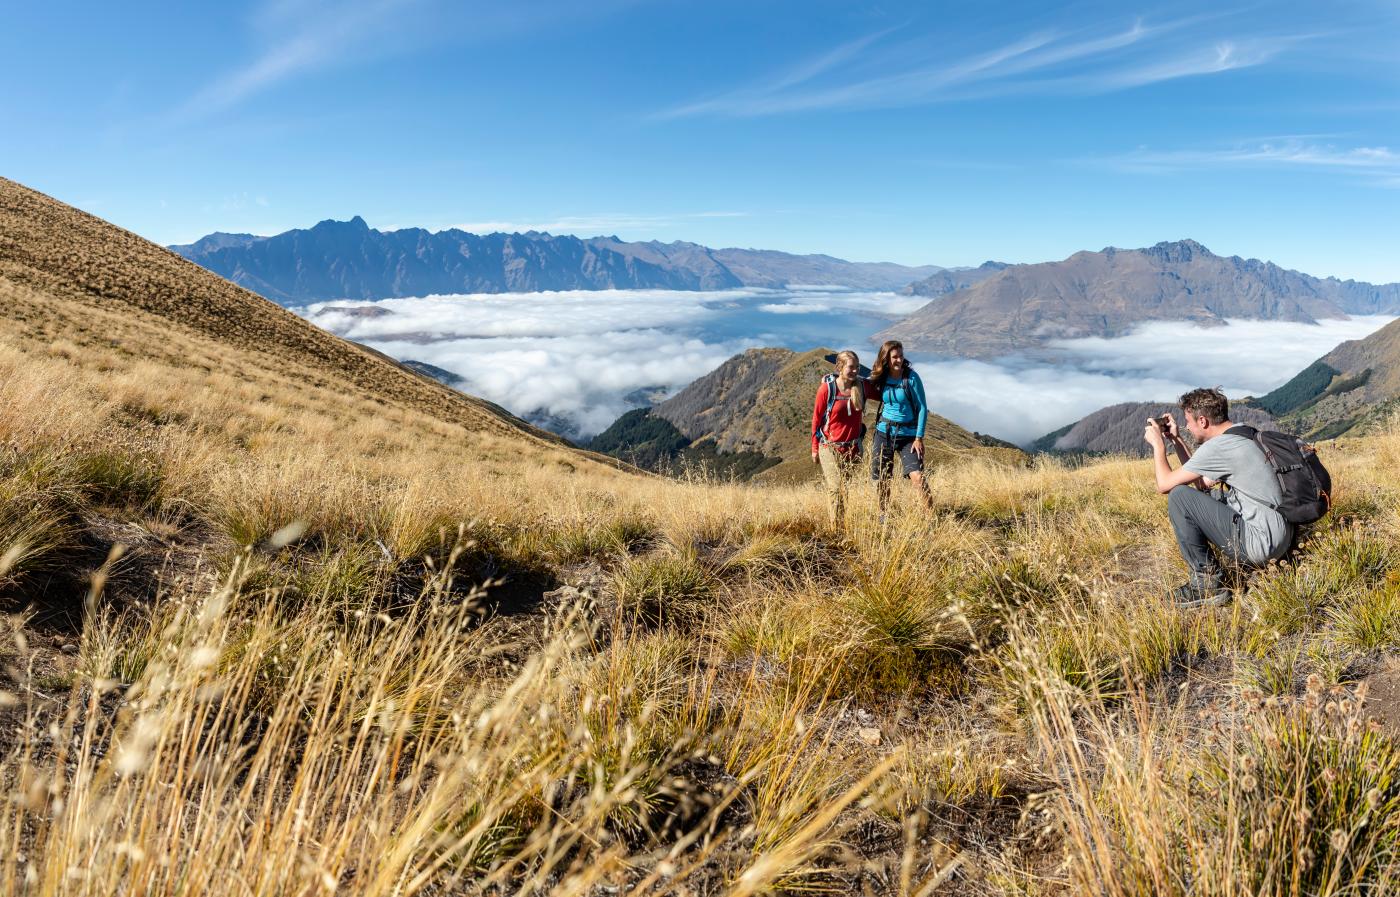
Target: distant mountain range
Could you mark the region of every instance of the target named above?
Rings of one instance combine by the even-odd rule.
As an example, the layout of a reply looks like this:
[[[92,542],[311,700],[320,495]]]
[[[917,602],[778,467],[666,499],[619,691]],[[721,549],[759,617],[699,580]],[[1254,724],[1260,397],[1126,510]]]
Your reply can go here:
[[[1141,323],[1152,321],[1188,321],[1215,326],[1230,318],[1309,322],[1355,314],[1400,314],[1400,284],[1375,285],[1354,281],[1314,277],[1257,260],[1218,256],[1191,239],[1141,249],[1075,253],[1064,261],[1004,267],[965,288],[939,298],[875,337],[901,339],[909,349],[947,356],[987,358],[1044,350],[1053,339],[1122,336]]]
[[[737,355],[650,410],[631,411],[588,445],[594,450],[649,467],[665,466],[667,446],[676,446],[675,452],[700,449],[739,471],[767,480],[798,480],[816,478],[818,473],[810,458],[810,426],[814,399],[821,378],[832,370],[833,350],[823,348],[800,353],[780,348],[759,348]],[[1026,456],[1011,444],[967,430],[938,415],[928,415],[926,446],[932,461],[977,454],[1020,463]]]
[[[308,229],[295,229],[273,236],[215,233],[189,244],[168,248],[237,284],[287,306],[332,299],[376,299],[437,294],[619,289],[715,290],[748,287],[779,288],[793,284],[817,284],[875,290],[894,290],[945,270],[936,266],[909,267],[890,263],[849,262],[826,255],[797,255],[767,250],[713,249],[692,242],[624,242],[615,237],[583,238],[537,232],[480,235],[459,230],[432,232],[419,228],[379,232],[357,216],[349,221],[323,221]]]

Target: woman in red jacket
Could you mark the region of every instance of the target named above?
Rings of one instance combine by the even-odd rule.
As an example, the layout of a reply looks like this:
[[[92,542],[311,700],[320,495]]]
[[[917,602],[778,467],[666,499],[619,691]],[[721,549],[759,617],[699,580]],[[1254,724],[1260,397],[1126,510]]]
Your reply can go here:
[[[836,373],[825,376],[817,389],[812,422],[812,460],[820,465],[826,483],[830,504],[830,515],[833,526],[840,526],[844,518],[846,480],[857,471],[861,455],[863,431],[863,411],[866,387],[860,376],[859,360],[855,352],[847,350],[836,355]]]

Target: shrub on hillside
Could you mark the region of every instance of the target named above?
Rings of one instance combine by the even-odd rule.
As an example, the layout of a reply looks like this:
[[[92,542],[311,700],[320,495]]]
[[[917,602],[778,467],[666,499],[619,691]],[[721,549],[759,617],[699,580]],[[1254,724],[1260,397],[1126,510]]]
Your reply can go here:
[[[1285,414],[1303,407],[1323,393],[1340,372],[1319,359],[1310,365],[1282,386],[1259,398],[1253,403],[1276,416]]]

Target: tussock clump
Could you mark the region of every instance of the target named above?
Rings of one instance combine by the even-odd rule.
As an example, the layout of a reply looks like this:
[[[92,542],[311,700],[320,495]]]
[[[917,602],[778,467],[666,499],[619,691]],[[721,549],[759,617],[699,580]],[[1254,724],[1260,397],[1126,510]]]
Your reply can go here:
[[[1009,795],[1022,776],[1016,755],[1019,750],[1016,741],[1001,734],[979,731],[965,720],[954,718],[941,725],[920,733],[909,741],[892,773],[896,789],[895,808],[900,814],[936,811],[948,804],[959,807],[998,800]]]
[[[1234,672],[1237,684],[1243,689],[1256,691],[1260,694],[1274,696],[1291,696],[1302,682],[1307,670],[1308,660],[1303,641],[1295,637],[1273,645],[1259,656],[1245,656],[1238,659]]]
[[[1367,590],[1347,603],[1330,609],[1328,613],[1332,637],[1336,644],[1345,649],[1363,653],[1375,652],[1400,647],[1400,583],[1391,582],[1380,588]]]
[[[149,454],[116,448],[85,451],[78,451],[70,455],[70,476],[82,491],[87,499],[100,504],[129,509],[142,510],[155,507],[159,503],[163,485],[163,476],[158,459]]]
[[[0,484],[0,596],[9,596],[40,583],[44,577],[62,572],[71,562],[73,556],[79,549],[80,527],[60,501],[42,493],[29,492],[13,493]]]
[[[1288,891],[1311,894],[1379,893],[1395,882],[1395,862],[1400,856],[1400,757],[1394,741],[1366,725],[1357,698],[1344,691],[1326,692],[1315,682],[1299,706],[1266,706],[1248,721],[1240,739],[1215,764],[1203,757],[1205,787],[1225,797],[1224,801],[1201,806],[1207,826],[1221,832],[1233,856],[1222,857],[1214,874],[1239,878],[1255,893]]]
[[[620,610],[625,620],[651,626],[676,626],[684,628],[697,623],[704,614],[709,600],[716,595],[718,583],[714,575],[691,554],[672,549],[664,549],[632,559],[622,565],[614,576],[613,587]]]
[[[1207,645],[1211,622],[1187,615],[1157,600],[1099,594],[1059,607],[1048,608],[1017,621],[1009,628],[1007,644],[998,650],[994,680],[1000,693],[1025,710],[1047,689],[1067,689],[1095,702],[1122,698],[1131,687],[1147,684],[1167,673],[1174,665],[1201,652]]]
[[[1395,569],[1394,548],[1356,527],[1332,527],[1317,532],[1304,543],[1303,554],[1294,561],[1271,565],[1251,579],[1246,599],[1261,634],[1261,643],[1266,646],[1272,639],[1297,633],[1321,623],[1330,607],[1352,604],[1364,591],[1383,585],[1391,570]]]
[[[560,563],[574,563],[587,560],[610,560],[653,545],[659,535],[655,525],[644,517],[624,514],[610,519],[580,521],[553,529],[548,536],[550,554]]]
[[[386,586],[386,581],[392,574],[386,554],[375,543],[352,542],[339,546],[324,546],[305,559],[294,575],[291,588],[307,602],[358,609],[373,608],[375,598]]]

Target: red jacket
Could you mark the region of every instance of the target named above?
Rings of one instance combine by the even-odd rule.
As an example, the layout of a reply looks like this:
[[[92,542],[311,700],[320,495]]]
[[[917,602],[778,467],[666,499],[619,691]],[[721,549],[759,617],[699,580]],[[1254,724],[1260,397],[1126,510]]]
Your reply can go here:
[[[851,412],[849,404],[846,400],[849,392],[838,392],[836,401],[832,406],[829,418],[826,422],[825,441],[829,443],[852,443],[859,438],[862,424],[862,416]],[[822,440],[820,435],[826,415],[828,396],[828,384],[824,379],[817,389],[812,422],[812,451],[817,451]],[[859,387],[863,388],[867,399],[873,395],[868,382],[863,379],[858,381]]]

